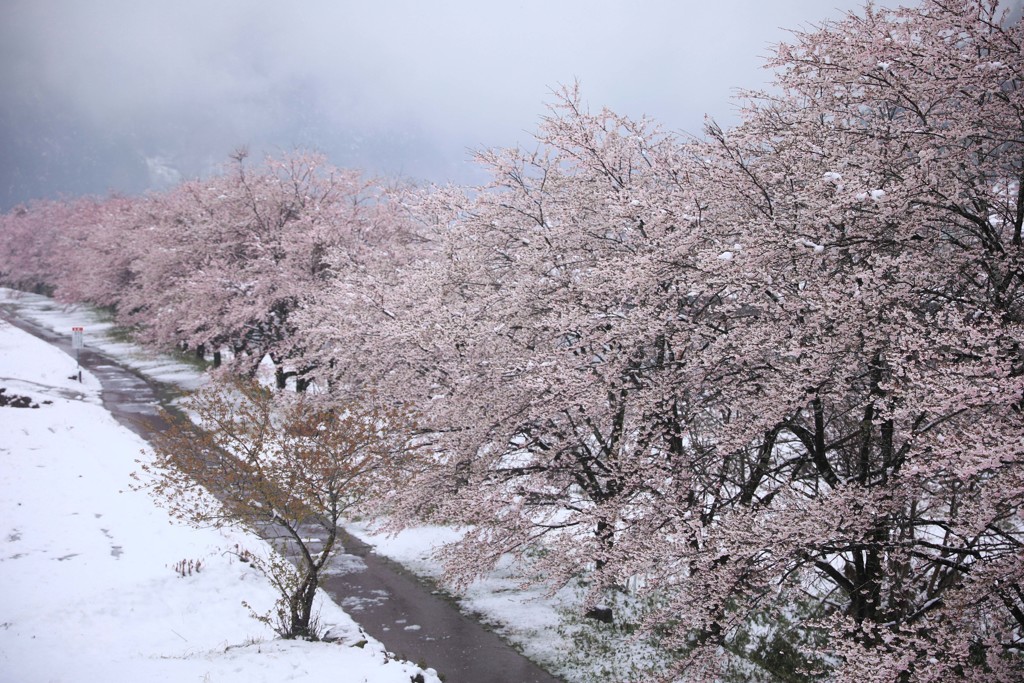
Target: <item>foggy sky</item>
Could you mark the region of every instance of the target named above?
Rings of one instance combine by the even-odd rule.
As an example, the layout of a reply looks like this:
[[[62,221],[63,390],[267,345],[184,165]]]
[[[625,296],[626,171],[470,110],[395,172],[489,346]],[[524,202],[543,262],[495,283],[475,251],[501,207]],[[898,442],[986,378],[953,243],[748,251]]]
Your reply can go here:
[[[587,103],[633,116],[650,115],[668,129],[700,134],[705,113],[726,124],[735,122],[735,90],[763,86],[769,76],[760,66],[773,44],[787,37],[784,28],[802,28],[861,6],[860,0],[505,0],[493,3],[476,0],[307,0],[290,3],[249,0],[0,0],[0,211],[32,197],[116,191],[134,193],[212,171],[242,144],[257,154],[300,147],[322,150],[334,164],[436,182],[478,182],[467,150],[528,143],[557,86],[579,80]]]

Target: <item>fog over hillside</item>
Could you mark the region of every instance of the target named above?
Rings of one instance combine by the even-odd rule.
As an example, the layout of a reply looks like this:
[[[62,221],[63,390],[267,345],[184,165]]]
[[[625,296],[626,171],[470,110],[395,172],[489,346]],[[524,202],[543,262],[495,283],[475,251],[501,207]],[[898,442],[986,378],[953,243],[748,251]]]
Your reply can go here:
[[[437,3],[397,0],[381,3],[316,0],[297,6],[266,1],[143,3],[127,0],[84,3],[67,0],[6,0],[0,16],[0,210],[33,197],[114,191],[134,193],[211,171],[241,144],[257,153],[301,147],[324,151],[333,163],[434,182],[480,180],[467,150],[526,142],[556,87],[579,79],[588,102],[634,116],[650,115],[670,129],[700,134],[705,113],[726,124],[734,120],[736,89],[761,87],[768,75],[760,68],[763,56],[790,30],[861,8],[861,0],[781,0],[769,3],[752,0],[703,3],[656,0],[626,4],[606,0],[522,1],[495,5],[459,0]]]

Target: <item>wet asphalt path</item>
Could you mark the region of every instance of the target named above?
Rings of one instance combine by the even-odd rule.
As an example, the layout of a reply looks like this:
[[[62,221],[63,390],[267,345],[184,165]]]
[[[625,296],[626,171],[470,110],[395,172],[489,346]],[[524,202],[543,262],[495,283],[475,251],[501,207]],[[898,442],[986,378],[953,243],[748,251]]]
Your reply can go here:
[[[514,650],[496,635],[459,611],[431,582],[418,578],[397,564],[372,552],[371,547],[347,534],[342,538],[346,554],[339,558],[336,566],[354,565],[355,572],[331,573],[321,585],[372,635],[401,657],[432,667],[444,676],[447,683],[464,682],[553,683],[559,680],[546,672]]]
[[[160,408],[176,396],[177,392],[162,384],[148,380],[137,372],[98,352],[85,347],[79,353],[79,364],[93,373],[102,384],[101,399],[104,407],[123,425],[145,439],[151,431],[164,429],[168,425],[160,413]],[[70,329],[67,335],[60,335],[50,330],[18,317],[7,307],[0,307],[0,318],[13,325],[41,339],[74,357],[75,353],[71,346]]]
[[[400,657],[436,669],[448,683],[556,683],[560,680],[539,668],[475,620],[465,615],[428,580],[420,579],[392,561],[374,553],[371,547],[348,534],[341,536],[344,552],[334,559],[321,585],[371,635]],[[170,388],[146,378],[97,351],[86,348],[80,352],[80,363],[102,382],[101,402],[119,422],[144,438],[153,431],[167,427],[158,409],[176,395]],[[40,338],[74,356],[69,333],[63,336],[15,316],[10,309],[0,306],[0,318]]]

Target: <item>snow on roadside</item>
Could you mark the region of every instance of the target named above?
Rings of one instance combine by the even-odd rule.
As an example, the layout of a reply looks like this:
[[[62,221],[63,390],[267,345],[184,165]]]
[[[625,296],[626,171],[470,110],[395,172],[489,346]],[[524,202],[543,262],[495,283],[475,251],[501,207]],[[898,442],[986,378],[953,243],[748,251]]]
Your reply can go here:
[[[522,588],[512,566],[507,564],[499,567],[487,577],[476,582],[456,598],[461,609],[478,617],[528,657],[570,680],[586,680],[587,676],[574,675],[573,667],[567,666],[565,653],[577,648],[564,629],[566,616],[580,613],[581,597],[569,588],[549,597],[543,587]],[[156,380],[173,383],[184,389],[194,388],[202,383],[202,377],[194,368],[133,344],[114,340],[109,334],[115,327],[87,306],[62,305],[47,297],[0,288],[0,303],[16,306],[18,314],[44,327],[70,336],[71,326],[82,325],[86,327],[86,345],[100,350]],[[416,527],[395,536],[373,532],[366,524],[346,524],[348,531],[374,546],[379,554],[386,556],[419,575],[439,580],[441,576],[441,564],[433,555],[434,550],[457,539],[459,532],[447,527]]]
[[[195,389],[203,383],[203,374],[194,367],[165,355],[149,350],[129,341],[119,340],[115,334],[116,325],[96,309],[83,305],[62,304],[49,297],[0,287],[0,305],[6,304],[14,306],[20,316],[48,329],[67,336],[70,341],[72,326],[84,326],[84,342],[87,347],[94,348],[156,380],[174,385],[185,390]]]
[[[474,582],[455,597],[462,611],[474,614],[529,658],[569,680],[573,678],[571,670],[565,667],[565,653],[575,645],[566,638],[562,628],[565,614],[578,611],[581,603],[580,597],[570,588],[549,596],[544,586],[524,587],[513,563],[506,559],[488,575]],[[450,527],[430,526],[413,527],[395,534],[378,532],[370,523],[352,521],[345,525],[348,531],[374,548],[376,552],[402,565],[414,573],[438,581],[442,580],[442,567],[435,555],[437,549],[460,538],[460,532]]]
[[[6,679],[24,682],[101,680],[222,681],[351,681],[408,683],[420,670],[410,663],[390,660],[379,642],[367,637],[349,616],[328,599],[321,602],[321,619],[338,639],[334,644],[278,640],[272,630],[251,618],[243,600],[262,613],[271,608],[276,594],[266,579],[233,552],[237,545],[259,553],[265,542],[243,531],[196,529],[173,523],[145,492],[132,491],[130,478],[145,442],[116,423],[99,404],[97,379],[84,372],[82,385],[70,379],[76,364],[70,356],[0,321],[0,386],[41,404],[39,408],[0,408],[0,550],[0,669]],[[173,566],[182,561],[202,561],[201,570],[182,577]],[[430,671],[427,681],[439,681]]]

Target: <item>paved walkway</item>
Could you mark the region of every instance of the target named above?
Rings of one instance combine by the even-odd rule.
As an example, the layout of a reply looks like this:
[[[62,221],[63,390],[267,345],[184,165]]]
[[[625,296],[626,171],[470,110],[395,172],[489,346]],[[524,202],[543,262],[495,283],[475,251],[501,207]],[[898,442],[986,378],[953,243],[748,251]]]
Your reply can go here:
[[[358,621],[366,631],[398,656],[433,668],[443,675],[446,683],[557,683],[559,679],[544,671],[475,620],[463,614],[428,581],[418,578],[397,564],[374,553],[370,547],[346,533],[342,538],[345,551],[332,564],[336,569],[322,581],[322,587]],[[80,353],[80,364],[92,372],[102,382],[102,404],[125,426],[145,438],[154,430],[166,427],[158,408],[175,394],[170,388],[147,378],[96,351],[85,348]],[[72,355],[70,335],[60,335],[17,317],[10,307],[0,306],[0,318],[40,338]]]

